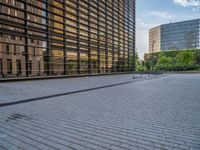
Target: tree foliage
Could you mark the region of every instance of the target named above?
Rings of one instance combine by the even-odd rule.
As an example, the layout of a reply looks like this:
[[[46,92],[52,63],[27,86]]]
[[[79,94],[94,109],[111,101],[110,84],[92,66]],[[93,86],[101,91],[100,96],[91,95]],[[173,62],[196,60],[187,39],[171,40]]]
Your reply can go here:
[[[146,68],[150,70],[151,69],[159,70],[172,71],[192,70],[200,70],[200,50],[183,50],[181,51],[165,51],[159,52],[152,54],[147,54],[145,57],[145,62]],[[153,66],[153,67],[150,66],[154,65]]]
[[[135,62],[136,60],[135,64],[136,62],[136,71],[145,71],[146,69],[144,62],[145,61],[140,60],[138,55],[136,52],[135,60],[136,58]]]

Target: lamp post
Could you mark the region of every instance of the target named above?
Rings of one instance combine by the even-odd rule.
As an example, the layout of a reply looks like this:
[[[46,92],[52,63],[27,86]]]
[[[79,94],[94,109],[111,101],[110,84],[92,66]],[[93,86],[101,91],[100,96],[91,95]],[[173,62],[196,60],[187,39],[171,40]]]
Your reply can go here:
[[[155,41],[153,39],[152,46],[152,53],[151,58],[152,64],[151,62],[152,67],[152,71],[154,68],[154,60],[153,56],[154,52],[154,47]]]

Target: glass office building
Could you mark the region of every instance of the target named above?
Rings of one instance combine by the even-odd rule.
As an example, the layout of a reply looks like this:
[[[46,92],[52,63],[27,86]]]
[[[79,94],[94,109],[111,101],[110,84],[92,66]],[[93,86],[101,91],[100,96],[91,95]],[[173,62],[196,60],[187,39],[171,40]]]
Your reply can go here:
[[[52,0],[0,0],[0,78],[5,77],[12,77],[47,76],[73,75],[92,74],[104,74],[124,72],[129,72],[134,70],[135,66],[134,60],[135,52],[135,0]]]
[[[173,50],[192,49],[200,49],[200,19],[194,19],[196,20],[192,20],[174,23],[166,24],[160,26],[156,28],[157,30],[157,32],[155,32],[155,28],[151,29],[150,32],[149,45],[149,50],[151,53],[153,49],[155,53],[157,51],[159,46],[159,51],[162,50]],[[154,45],[158,44],[157,45],[157,46]]]

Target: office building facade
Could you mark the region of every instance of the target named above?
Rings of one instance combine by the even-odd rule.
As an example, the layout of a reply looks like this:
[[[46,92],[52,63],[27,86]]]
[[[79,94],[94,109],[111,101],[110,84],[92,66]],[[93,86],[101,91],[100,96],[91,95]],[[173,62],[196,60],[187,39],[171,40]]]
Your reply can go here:
[[[155,52],[159,52],[161,48],[160,45],[161,47],[161,41],[160,36],[161,38],[160,32],[161,34],[160,27],[154,27],[156,28],[152,28],[149,33],[149,51],[150,53]]]
[[[196,20],[192,20],[174,23],[166,24],[162,25],[152,29],[150,29],[149,34],[149,52],[155,52],[169,50],[175,50],[194,49],[200,49],[200,19],[194,19]],[[156,28],[156,33],[155,31]]]
[[[20,0],[0,0],[0,77],[13,77],[48,76],[94,74],[100,74],[124,72],[129,72],[134,70],[135,66],[134,60],[135,52],[135,0],[49,0],[28,0],[24,1]]]

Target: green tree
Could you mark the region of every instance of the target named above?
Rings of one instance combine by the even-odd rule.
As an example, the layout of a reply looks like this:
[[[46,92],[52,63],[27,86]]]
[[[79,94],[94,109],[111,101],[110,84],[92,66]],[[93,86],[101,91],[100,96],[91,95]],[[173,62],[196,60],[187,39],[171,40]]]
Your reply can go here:
[[[166,57],[168,56],[161,55],[158,60],[158,61],[156,65],[156,70],[170,70],[173,65],[173,59],[170,57]]]
[[[156,70],[162,70],[173,71],[192,70],[196,70],[200,69],[200,50],[195,50],[190,49],[192,50],[184,50],[174,51],[176,50],[170,51],[164,51],[152,54],[146,54],[145,57],[145,65],[148,70],[149,70],[152,68],[152,64]]]
[[[193,65],[195,60],[194,57],[195,59],[194,55],[195,56],[193,51],[181,51],[183,52],[179,52],[176,57],[176,60],[178,64],[187,65]]]
[[[171,57],[161,56],[158,60],[157,64],[160,65],[165,65],[166,66],[174,64],[173,63],[173,59]]]
[[[200,50],[197,50],[195,53],[195,57],[194,55],[195,59],[195,63],[196,65],[200,65]]]
[[[136,71],[145,71],[146,69],[146,68],[143,61],[139,59],[138,53],[137,52],[135,57],[136,61],[135,59],[136,67]]]

